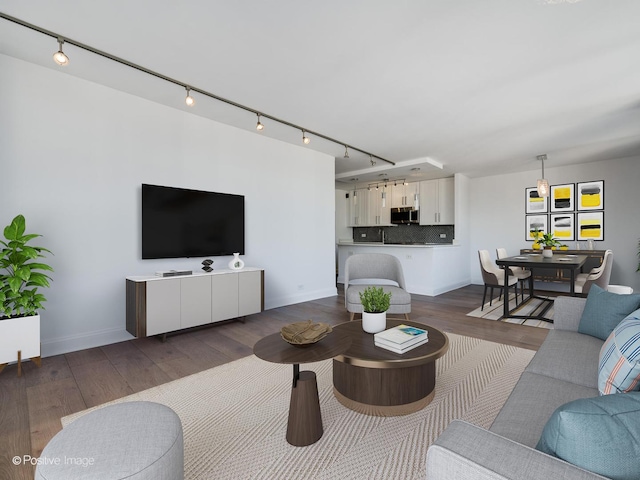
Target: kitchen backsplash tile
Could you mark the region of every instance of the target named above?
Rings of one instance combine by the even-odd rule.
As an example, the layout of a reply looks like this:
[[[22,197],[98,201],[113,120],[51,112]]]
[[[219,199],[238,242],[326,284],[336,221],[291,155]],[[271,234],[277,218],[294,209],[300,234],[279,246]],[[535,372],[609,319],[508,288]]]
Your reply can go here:
[[[399,225],[390,227],[353,227],[353,238],[354,242],[382,242],[384,233],[384,242],[390,244],[417,243],[452,244],[454,235],[454,225],[430,225],[426,226],[416,225]],[[443,233],[446,238],[440,238]]]

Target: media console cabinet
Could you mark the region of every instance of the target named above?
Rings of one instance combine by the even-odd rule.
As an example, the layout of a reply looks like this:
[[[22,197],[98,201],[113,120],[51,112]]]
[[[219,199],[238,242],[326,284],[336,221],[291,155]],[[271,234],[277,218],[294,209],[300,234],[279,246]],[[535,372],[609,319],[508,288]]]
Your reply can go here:
[[[126,277],[126,330],[137,338],[162,334],[188,328],[240,317],[261,312],[264,308],[264,270],[253,268],[245,268],[241,270],[224,270],[173,277],[145,276],[134,276]]]

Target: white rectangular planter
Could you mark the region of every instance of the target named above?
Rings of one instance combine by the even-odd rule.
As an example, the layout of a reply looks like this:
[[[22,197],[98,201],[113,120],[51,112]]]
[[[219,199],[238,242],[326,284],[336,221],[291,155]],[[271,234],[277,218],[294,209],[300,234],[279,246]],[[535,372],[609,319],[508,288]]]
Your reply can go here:
[[[40,315],[33,315],[35,316],[12,318],[0,320],[0,364],[14,362],[18,360],[17,352],[21,350],[21,358],[24,359],[40,356]]]

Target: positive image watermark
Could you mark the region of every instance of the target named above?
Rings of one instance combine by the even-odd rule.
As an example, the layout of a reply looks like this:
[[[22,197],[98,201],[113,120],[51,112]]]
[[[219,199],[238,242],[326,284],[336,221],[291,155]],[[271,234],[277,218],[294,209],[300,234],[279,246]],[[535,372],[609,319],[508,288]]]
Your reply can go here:
[[[26,454],[24,455],[17,455],[12,458],[12,463],[17,466],[22,465],[42,466],[49,465],[72,465],[84,467],[88,467],[95,464],[95,459],[92,457],[69,457],[65,456],[59,457],[36,457]]]

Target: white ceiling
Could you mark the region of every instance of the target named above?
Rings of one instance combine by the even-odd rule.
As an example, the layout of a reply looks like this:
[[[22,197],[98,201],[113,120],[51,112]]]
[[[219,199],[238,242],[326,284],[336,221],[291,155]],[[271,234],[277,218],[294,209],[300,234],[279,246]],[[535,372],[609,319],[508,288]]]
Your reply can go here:
[[[383,178],[436,178],[461,173],[471,177],[541,169],[537,154],[548,154],[547,167],[640,155],[640,0],[327,0],[219,1],[202,0],[164,1],[0,0],[1,12],[225,98],[396,162],[395,167],[379,159],[373,168],[368,156],[351,150],[349,159],[343,159],[344,147],[311,135],[311,148],[336,156],[336,181],[365,183]],[[184,106],[184,89],[66,44],[64,48],[72,63],[62,68],[51,61],[58,44],[49,37],[0,18],[0,52],[181,109],[255,132],[256,115],[195,94],[196,106]],[[301,132],[265,119],[262,134],[300,145]]]

